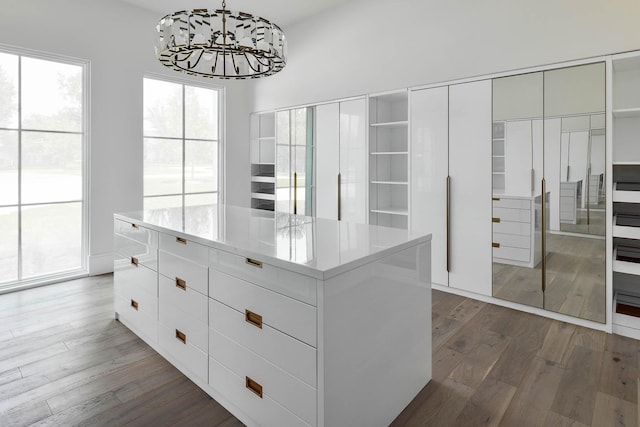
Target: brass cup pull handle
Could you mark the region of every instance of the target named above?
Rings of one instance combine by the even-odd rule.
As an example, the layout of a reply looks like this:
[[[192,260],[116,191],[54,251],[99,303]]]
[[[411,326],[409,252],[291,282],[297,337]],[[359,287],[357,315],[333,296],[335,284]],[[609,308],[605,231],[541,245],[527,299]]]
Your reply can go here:
[[[500,248],[500,243],[494,243],[496,242],[492,243],[492,247],[495,248]]]
[[[246,376],[245,379],[245,385],[247,389],[248,389],[261,398],[263,397],[263,390],[262,392],[263,387],[257,382],[250,378],[250,377]]]
[[[501,219],[499,218],[493,217],[492,220],[493,223],[500,223],[501,221]]]
[[[492,201],[500,201],[501,199],[497,197],[492,197]]]
[[[176,242],[182,244],[186,245],[187,244],[187,240],[184,238],[176,237]]]
[[[260,261],[254,259],[248,258],[246,258],[245,263],[247,264],[258,268],[262,268],[263,267],[263,263]]]
[[[175,286],[185,291],[186,291],[187,286],[186,285],[186,281],[177,277],[175,279]]]
[[[185,334],[177,329],[175,331],[175,337],[184,344],[186,345],[186,334]]]
[[[136,265],[134,266],[138,266],[139,262],[139,260],[135,257],[131,257],[131,264]]]
[[[137,229],[139,228],[139,225],[133,223],[131,224],[132,228]]]
[[[134,300],[132,298],[130,303],[131,307],[135,309],[136,310],[138,310],[139,304]]]
[[[261,329],[262,329],[262,316],[251,311],[247,309],[245,309],[245,321]]]

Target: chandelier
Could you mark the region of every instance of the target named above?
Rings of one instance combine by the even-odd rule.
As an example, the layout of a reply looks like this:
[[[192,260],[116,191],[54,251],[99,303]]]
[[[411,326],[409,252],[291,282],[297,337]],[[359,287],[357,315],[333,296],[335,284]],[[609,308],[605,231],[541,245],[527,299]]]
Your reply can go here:
[[[156,56],[163,65],[180,72],[209,78],[238,79],[254,78],[268,76],[278,72],[286,65],[287,48],[284,33],[278,26],[263,18],[242,12],[233,12],[226,9],[226,1],[222,0],[222,9],[211,10],[205,9],[196,9],[169,14],[162,18],[157,25]]]

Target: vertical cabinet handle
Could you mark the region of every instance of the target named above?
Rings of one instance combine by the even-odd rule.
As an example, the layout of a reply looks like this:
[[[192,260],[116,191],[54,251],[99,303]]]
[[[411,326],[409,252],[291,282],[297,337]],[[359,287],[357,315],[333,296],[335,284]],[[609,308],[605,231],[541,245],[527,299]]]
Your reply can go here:
[[[293,185],[294,197],[293,215],[297,214],[297,173],[294,173],[294,183]]]
[[[131,257],[131,264],[136,265],[134,266],[138,266],[139,262],[139,260],[135,257]]]
[[[451,199],[450,188],[451,179],[449,175],[446,178],[446,268],[447,272],[450,272],[450,203]]]
[[[130,304],[132,308],[133,308],[137,311],[139,306],[138,302],[132,299],[131,300]]]
[[[262,386],[257,382],[250,378],[250,377],[246,376],[245,379],[245,384],[246,388],[253,392],[255,394],[262,399],[263,395]]]
[[[175,337],[184,344],[186,344],[186,334],[185,334],[177,329],[175,331]]]
[[[337,202],[338,206],[337,219],[341,221],[341,175],[342,174],[338,173],[337,180],[338,184],[337,193]]]
[[[260,329],[262,329],[262,316],[251,311],[247,309],[245,309],[245,321],[259,328]]]
[[[544,294],[546,290],[546,182],[544,177],[541,182],[542,193],[541,200],[541,245],[542,253],[541,266],[542,274],[541,283],[541,287],[543,294],[543,309],[544,307]]]
[[[175,279],[175,286],[185,291],[186,291],[186,281],[177,277]]]

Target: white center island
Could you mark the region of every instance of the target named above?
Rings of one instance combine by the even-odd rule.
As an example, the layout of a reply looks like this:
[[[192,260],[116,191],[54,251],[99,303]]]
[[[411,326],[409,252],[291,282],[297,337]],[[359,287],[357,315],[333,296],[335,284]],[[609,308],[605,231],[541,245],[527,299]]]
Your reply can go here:
[[[115,232],[114,304],[117,318],[247,426],[387,426],[430,380],[432,357],[431,339],[430,236],[414,235],[404,230],[220,205],[177,208],[114,214]]]

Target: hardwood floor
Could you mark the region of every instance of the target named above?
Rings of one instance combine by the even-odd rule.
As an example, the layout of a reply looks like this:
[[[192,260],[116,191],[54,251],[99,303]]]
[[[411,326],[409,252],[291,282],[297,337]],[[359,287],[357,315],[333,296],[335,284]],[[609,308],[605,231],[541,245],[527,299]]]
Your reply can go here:
[[[441,292],[433,291],[433,379],[394,422],[391,426],[638,426],[638,353],[640,346],[637,341],[535,316]],[[105,275],[0,296],[0,426],[45,425],[218,426],[229,427],[243,425],[112,317],[112,275]]]

